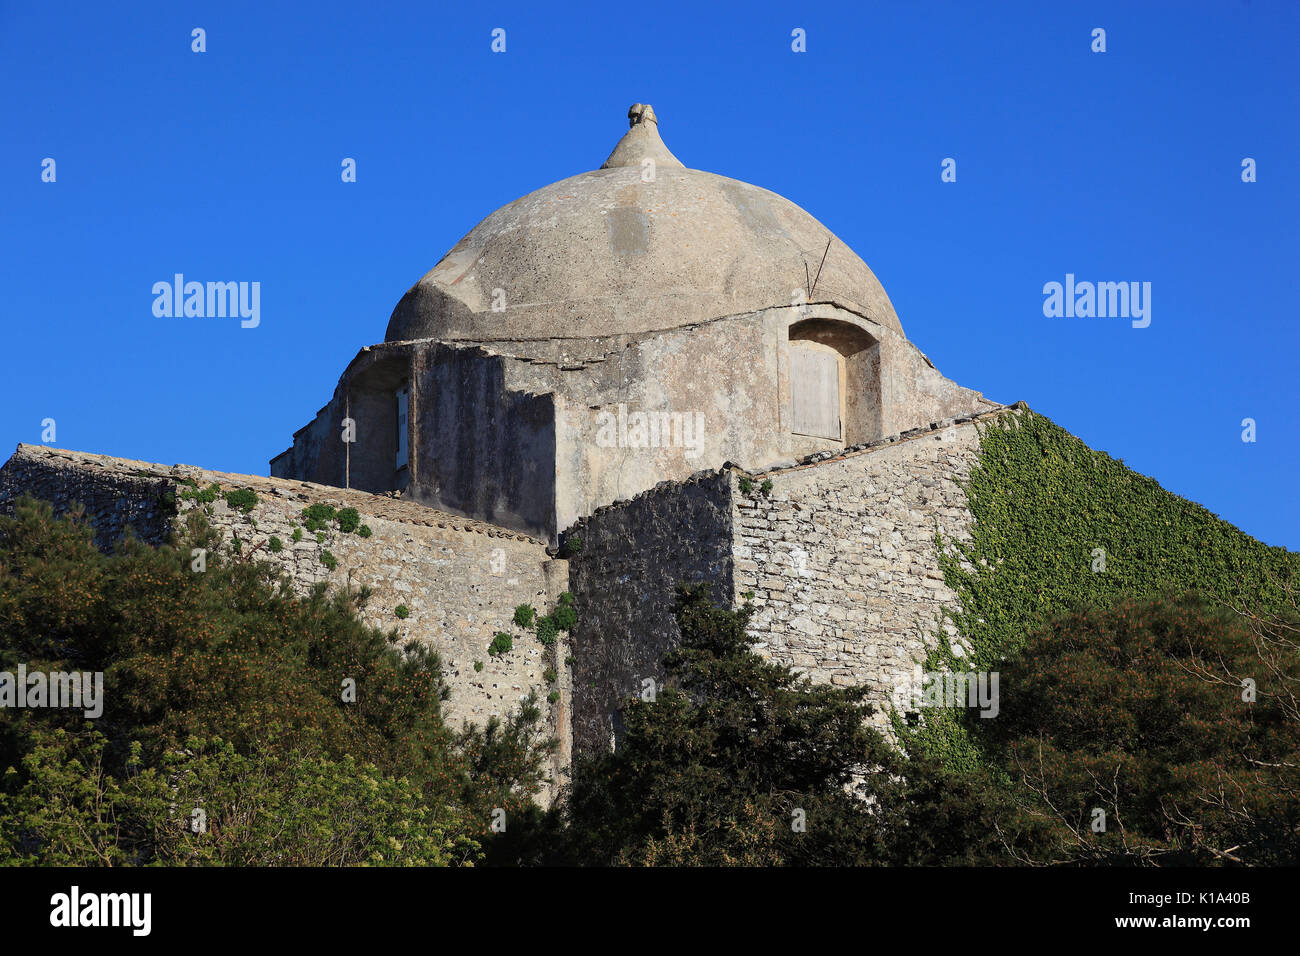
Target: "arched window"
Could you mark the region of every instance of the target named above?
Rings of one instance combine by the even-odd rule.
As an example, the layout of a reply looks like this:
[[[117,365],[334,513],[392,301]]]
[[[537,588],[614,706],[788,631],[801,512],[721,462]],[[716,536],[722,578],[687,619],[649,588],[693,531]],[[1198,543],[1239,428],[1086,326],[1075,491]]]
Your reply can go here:
[[[816,318],[793,323],[788,329],[790,406],[789,427],[792,434],[840,442],[846,445],[858,444],[881,437],[880,345],[870,334],[850,322]]]

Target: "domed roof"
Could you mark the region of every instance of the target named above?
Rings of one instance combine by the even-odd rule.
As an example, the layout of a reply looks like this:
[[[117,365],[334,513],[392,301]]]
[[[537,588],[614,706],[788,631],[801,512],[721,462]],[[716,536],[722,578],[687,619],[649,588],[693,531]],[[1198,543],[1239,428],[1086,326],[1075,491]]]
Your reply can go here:
[[[900,332],[901,327],[885,291],[868,266],[822,224],[792,202],[759,187],[682,166],[661,140],[652,108],[638,104],[630,110],[631,128],[601,168],[555,183],[504,206],[484,219],[404,295],[389,319],[386,342],[426,338],[481,341],[604,336],[658,331],[710,319],[792,304],[793,290],[813,288],[808,302],[834,302]]]

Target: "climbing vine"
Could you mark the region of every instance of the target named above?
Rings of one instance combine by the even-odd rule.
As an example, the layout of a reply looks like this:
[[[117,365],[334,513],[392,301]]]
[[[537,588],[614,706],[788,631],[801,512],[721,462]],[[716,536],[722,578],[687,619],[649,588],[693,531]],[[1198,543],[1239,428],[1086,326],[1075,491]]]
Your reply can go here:
[[[939,540],[940,564],[946,584],[958,594],[960,611],[948,613],[965,653],[957,657],[943,637],[926,669],[993,670],[1034,631],[1058,616],[1089,606],[1108,606],[1119,598],[1191,591],[1263,612],[1281,608],[1287,583],[1300,582],[1300,554],[1263,544],[1196,504],[1170,492],[1106,454],[1095,451],[1045,417],[1025,410],[995,418],[981,429],[979,458],[963,486],[974,522],[970,541]],[[942,758],[956,769],[981,759],[973,735],[978,722],[953,711],[927,710],[921,726],[914,731],[895,723],[908,746]]]

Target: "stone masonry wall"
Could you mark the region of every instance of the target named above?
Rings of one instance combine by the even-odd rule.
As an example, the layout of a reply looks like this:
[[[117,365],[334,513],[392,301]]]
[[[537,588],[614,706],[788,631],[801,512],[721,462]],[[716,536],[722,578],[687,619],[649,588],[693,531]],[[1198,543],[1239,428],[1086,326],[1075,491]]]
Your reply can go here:
[[[174,483],[172,476],[161,476],[148,471],[144,464],[105,471],[95,467],[101,456],[20,444],[17,452],[0,470],[0,514],[12,514],[14,500],[26,494],[49,501],[58,515],[63,515],[75,502],[84,507],[86,519],[94,526],[96,544],[101,550],[112,551],[129,526],[138,538],[155,545],[165,540],[171,528],[172,509],[165,503],[165,494]]]
[[[678,583],[710,582],[715,602],[729,602],[732,592],[730,473],[704,472],[685,482],[665,482],[629,501],[600,508],[571,527],[563,539],[567,547],[577,538],[581,549],[570,558],[570,584],[579,618],[572,635],[574,666],[573,752],[578,753],[607,749],[618,730],[617,713],[623,699],[641,693],[643,678],[660,679],[662,657],[680,639],[672,612],[673,594]]]
[[[442,513],[396,498],[290,480],[230,474],[63,451],[40,446],[22,445],[0,472],[0,509],[12,508],[12,500],[25,492],[52,501],[61,512],[72,501],[84,502],[101,538],[114,541],[128,521],[151,543],[160,543],[191,508],[206,507],[227,548],[238,538],[240,557],[274,562],[288,575],[296,593],[307,594],[318,581],[338,587],[370,585],[373,593],[361,615],[366,623],[430,645],[438,652],[451,696],[443,705],[444,717],[453,728],[467,721],[482,725],[492,715],[506,716],[533,689],[545,714],[549,709],[551,732],[560,732],[562,753],[557,765],[567,761],[568,695],[551,705],[543,670],[565,659],[563,640],[549,650],[512,622],[514,607],[529,602],[543,612],[553,606],[567,579],[566,562],[550,560],[541,541],[514,532]],[[292,541],[294,526],[302,527],[301,510],[314,502],[357,509],[372,535],[344,534],[333,524],[320,540],[305,528],[300,542]],[[185,498],[188,478],[202,489],[216,483],[222,491],[246,488],[256,492],[258,503],[248,515],[230,507],[222,496],[207,505]],[[487,649],[498,630],[513,634],[513,650],[495,658]],[[322,563],[322,552],[329,551],[339,562],[332,572]],[[269,549],[272,536],[283,544],[279,554]],[[406,620],[395,615],[398,604],[410,610]]]
[[[906,703],[940,626],[954,640],[953,628],[941,620],[941,609],[957,606],[957,595],[945,586],[938,564],[936,533],[948,540],[967,540],[972,520],[960,484],[979,453],[978,423],[1002,413],[1001,409],[958,420],[948,420],[835,453],[824,452],[748,475],[733,467],[699,474],[684,482],[665,482],[633,499],[607,506],[575,524],[562,540],[581,537],[581,549],[571,560],[571,588],[579,607],[579,622],[573,636],[575,657],[574,753],[605,749],[616,737],[620,702],[639,692],[643,678],[661,679],[663,654],[681,638],[670,612],[673,587],[679,582],[711,581],[717,603],[753,601],[750,633],[757,651],[822,683],[868,686],[877,725],[886,728],[890,702]]]
[[[756,610],[750,627],[757,651],[822,683],[868,686],[882,727],[890,700],[905,699],[917,680],[918,667],[934,644],[936,627],[953,636],[952,626],[941,622],[940,609],[957,605],[957,595],[945,586],[938,564],[936,532],[948,540],[969,538],[971,518],[959,482],[967,476],[980,447],[976,424],[971,422],[921,433],[831,460],[775,469],[754,477],[754,491],[735,496],[735,600],[751,595]],[[768,496],[759,491],[764,479],[773,482]]]

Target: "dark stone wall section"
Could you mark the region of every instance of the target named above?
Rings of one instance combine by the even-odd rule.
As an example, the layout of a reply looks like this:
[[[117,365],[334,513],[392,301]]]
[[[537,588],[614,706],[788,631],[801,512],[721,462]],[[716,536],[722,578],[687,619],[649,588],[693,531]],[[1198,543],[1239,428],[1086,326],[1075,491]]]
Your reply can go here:
[[[730,606],[733,590],[731,474],[706,472],[684,483],[663,483],[629,501],[608,506],[577,522],[563,537],[566,544],[580,538],[580,550],[569,559],[570,586],[579,615],[573,634],[574,688],[573,746],[575,755],[607,749],[616,735],[618,709],[628,697],[640,695],[645,678],[662,681],[661,658],[681,640],[672,612],[673,594],[678,583],[710,583],[715,603]]]

